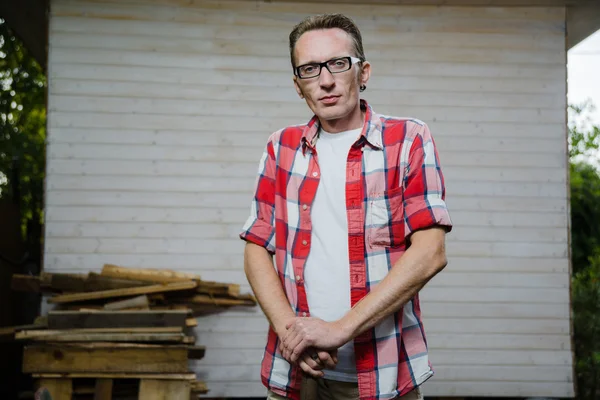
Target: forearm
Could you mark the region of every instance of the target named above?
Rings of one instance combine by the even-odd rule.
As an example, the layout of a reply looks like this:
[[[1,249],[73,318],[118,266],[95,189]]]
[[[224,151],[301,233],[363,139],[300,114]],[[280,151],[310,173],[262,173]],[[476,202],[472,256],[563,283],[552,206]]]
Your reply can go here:
[[[247,278],[260,306],[276,333],[281,336],[285,331],[285,324],[296,316],[289,304],[274,266],[272,258],[268,251],[264,248],[253,243],[248,242],[245,247],[244,260],[244,267]]]
[[[409,248],[392,268],[386,277],[366,296],[360,301],[339,321],[342,330],[346,332],[351,339],[374,327],[389,315],[398,311],[422,289],[426,283],[445,267],[447,263],[442,239],[436,247],[429,246],[422,242]],[[443,235],[444,231],[439,231],[437,235]]]

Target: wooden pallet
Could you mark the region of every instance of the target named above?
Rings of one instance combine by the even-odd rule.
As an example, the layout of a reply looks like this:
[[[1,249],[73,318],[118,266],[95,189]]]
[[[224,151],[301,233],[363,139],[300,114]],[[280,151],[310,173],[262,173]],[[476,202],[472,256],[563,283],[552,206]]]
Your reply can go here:
[[[188,372],[188,360],[193,359],[199,360],[204,357],[205,348],[201,346],[141,344],[133,343],[51,343],[29,344],[24,347],[23,356],[23,372],[32,374],[49,373],[131,373],[135,374],[154,373],[176,374]]]
[[[45,398],[40,391],[36,399],[73,400],[81,389],[79,383],[86,382],[85,393],[94,395],[94,400],[111,400],[118,397],[113,395],[113,386],[116,380],[119,384],[127,383],[129,397],[147,400],[189,400],[192,394],[207,393],[206,386],[201,382],[196,382],[196,375],[188,370],[188,360],[193,359],[200,359],[204,356],[205,348],[201,346],[193,346],[174,343],[152,344],[97,342],[88,343],[60,342],[35,342],[24,345],[23,358],[23,372],[31,374],[38,382],[40,390],[48,392]],[[54,336],[42,335],[40,338],[53,340]],[[72,384],[75,379],[78,385]]]
[[[137,399],[142,400],[189,400],[200,394],[208,393],[204,382],[196,381],[195,373],[171,374],[131,374],[109,373],[78,373],[56,374],[45,373],[32,375],[37,381],[38,393],[48,392],[52,400],[72,400],[74,392],[74,380],[83,379],[95,381],[93,390],[94,400],[113,400],[113,386],[116,380],[138,381],[137,387]]]
[[[188,400],[191,393],[207,393],[204,382],[196,382],[195,375],[189,373],[189,361],[203,359],[205,347],[195,345],[195,337],[188,328],[198,325],[197,316],[218,312],[236,306],[256,306],[256,299],[250,294],[240,294],[240,285],[201,280],[197,275],[169,270],[127,268],[106,264],[101,273],[75,274],[53,274],[43,273],[39,276],[13,275],[12,286],[14,290],[41,292],[52,296],[47,301],[57,306],[33,326],[0,330],[0,334],[24,342],[22,368],[23,373],[33,375],[47,394],[37,393],[35,399],[48,400],[88,400],[121,399],[123,391],[127,393],[127,399],[137,398],[147,400]]]

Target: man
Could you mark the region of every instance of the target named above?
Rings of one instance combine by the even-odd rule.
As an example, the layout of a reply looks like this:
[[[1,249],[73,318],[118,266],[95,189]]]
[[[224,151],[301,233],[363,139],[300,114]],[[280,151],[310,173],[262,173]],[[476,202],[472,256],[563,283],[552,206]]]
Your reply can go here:
[[[309,17],[296,26],[290,34],[290,52],[296,91],[315,115],[306,125],[288,127],[270,135],[260,164],[251,214],[240,236],[247,241],[245,252],[245,272],[258,301],[270,323],[268,338],[261,369],[262,380],[271,399],[362,399],[423,398],[419,386],[432,375],[420,313],[418,291],[446,265],[445,235],[451,228],[451,221],[444,201],[445,189],[436,149],[428,127],[418,120],[387,117],[376,114],[358,94],[366,89],[372,67],[365,59],[360,31],[348,17],[336,14]]]

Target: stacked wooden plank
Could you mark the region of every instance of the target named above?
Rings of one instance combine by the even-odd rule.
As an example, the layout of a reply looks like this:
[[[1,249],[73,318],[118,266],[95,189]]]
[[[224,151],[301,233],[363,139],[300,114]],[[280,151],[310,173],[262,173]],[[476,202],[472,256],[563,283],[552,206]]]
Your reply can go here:
[[[167,270],[126,268],[107,264],[102,269],[101,273],[73,274],[57,274],[43,273],[39,276],[13,275],[12,286],[13,290],[35,291],[53,295],[47,301],[52,304],[57,304],[69,309],[116,309],[135,308],[158,309],[174,309],[189,308],[197,315],[221,311],[225,308],[236,306],[254,306],[257,302],[251,294],[240,294],[240,286],[236,284],[205,281],[196,275]]]
[[[239,285],[204,281],[198,276],[167,270],[133,269],[106,264],[100,273],[76,274],[42,274],[36,277],[13,275],[13,290],[37,291],[50,295],[47,302],[55,305],[48,315],[38,319],[36,325],[14,329],[15,340],[24,342],[23,371],[38,379],[41,387],[50,392],[53,400],[94,398],[94,400],[124,398],[155,400],[161,399],[188,400],[191,395],[206,393],[207,389],[188,368],[189,360],[203,358],[205,347],[195,345],[195,338],[189,329],[198,323],[196,317],[235,306],[255,306],[256,302],[252,295],[241,295]]]

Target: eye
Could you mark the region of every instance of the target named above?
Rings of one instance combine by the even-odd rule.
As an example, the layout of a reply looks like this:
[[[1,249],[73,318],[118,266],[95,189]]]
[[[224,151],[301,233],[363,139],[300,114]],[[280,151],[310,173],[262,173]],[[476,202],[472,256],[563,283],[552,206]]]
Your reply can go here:
[[[315,71],[316,69],[317,68],[313,65],[308,65],[301,68],[302,72],[307,73],[311,73]]]

